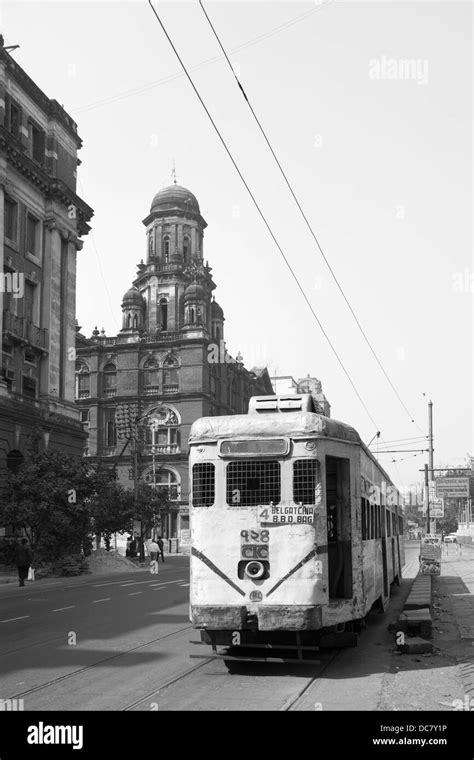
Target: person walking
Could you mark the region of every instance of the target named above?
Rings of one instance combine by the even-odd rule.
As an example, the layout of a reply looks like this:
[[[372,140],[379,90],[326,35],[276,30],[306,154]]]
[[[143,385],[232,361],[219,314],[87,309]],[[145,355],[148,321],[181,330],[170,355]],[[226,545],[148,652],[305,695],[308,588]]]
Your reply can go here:
[[[155,561],[156,561],[158,556],[159,548],[158,544],[156,543],[154,539],[151,539],[148,543],[148,549],[150,557],[150,562]]]
[[[159,554],[161,554],[162,562],[165,563],[163,550],[164,544],[164,543],[161,536],[159,536],[157,540],[157,544],[159,548]]]
[[[18,570],[19,584],[20,587],[25,585],[25,580],[28,576],[28,572],[32,561],[32,554],[31,550],[27,545],[27,538],[22,538],[20,544],[17,544],[15,551],[15,561]]]

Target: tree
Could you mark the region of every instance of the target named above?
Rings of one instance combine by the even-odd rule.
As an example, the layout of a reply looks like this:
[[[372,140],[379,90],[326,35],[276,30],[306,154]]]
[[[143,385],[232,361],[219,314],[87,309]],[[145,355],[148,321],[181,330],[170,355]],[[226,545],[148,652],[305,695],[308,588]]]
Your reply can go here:
[[[110,541],[114,533],[123,533],[130,530],[135,511],[133,497],[133,492],[125,489],[102,473],[97,473],[96,491],[91,500],[91,511],[93,527],[95,533],[104,537],[106,549],[110,550]]]
[[[169,512],[170,503],[169,493],[169,489],[164,487],[153,488],[145,484],[139,484],[137,491],[137,495],[135,513],[135,518],[141,522],[140,545],[140,554],[143,562],[144,556],[143,541],[153,528],[157,528],[161,523],[161,517]]]
[[[0,524],[10,524],[23,529],[37,558],[49,560],[55,560],[70,552],[77,552],[88,538],[91,526],[90,513],[90,499],[94,492],[94,478],[90,478],[90,467],[83,459],[55,451],[38,452],[32,444],[24,461],[16,473],[8,472],[0,508]]]

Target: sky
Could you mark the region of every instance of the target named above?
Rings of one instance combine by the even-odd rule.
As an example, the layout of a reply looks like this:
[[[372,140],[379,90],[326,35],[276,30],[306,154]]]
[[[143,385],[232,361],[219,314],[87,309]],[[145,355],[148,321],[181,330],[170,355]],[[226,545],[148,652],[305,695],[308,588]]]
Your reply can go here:
[[[227,349],[235,356],[240,349],[246,366],[267,365],[270,374],[319,377],[335,418],[354,426],[366,443],[381,431],[380,449],[426,449],[428,399],[433,400],[435,466],[456,466],[473,450],[472,217],[472,5],[466,2],[203,2],[248,97],[288,177],[326,257],[382,365],[403,402],[398,399],[362,335],[295,204],[197,2],[155,2],[155,8],[338,356],[333,352],[208,118],[148,2],[89,1],[27,2],[0,3],[0,25],[6,44],[20,44],[13,56],[49,97],[57,99],[76,121],[83,144],[77,191],[94,210],[92,229],[78,255],[77,317],[87,337],[96,326],[114,336],[121,327],[121,298],[136,275],[136,266],[146,255],[144,219],[156,192],[170,183],[174,161],[178,182],[195,193],[207,224],[203,253],[213,270],[216,298],[224,309]],[[400,488],[420,480],[427,454],[408,452],[379,454],[379,460]],[[394,447],[390,441],[412,440]]]

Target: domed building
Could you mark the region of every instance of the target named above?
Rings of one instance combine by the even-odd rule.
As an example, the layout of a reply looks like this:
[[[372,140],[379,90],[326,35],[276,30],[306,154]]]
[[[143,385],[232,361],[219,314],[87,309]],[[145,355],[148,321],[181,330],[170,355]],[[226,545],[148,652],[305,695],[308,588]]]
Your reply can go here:
[[[96,328],[89,339],[77,332],[76,396],[84,428],[89,434],[85,455],[116,468],[119,481],[133,489],[134,479],[155,488],[167,487],[173,506],[162,525],[162,535],[170,539],[179,539],[182,547],[189,538],[188,467],[187,439],[191,424],[201,416],[246,413],[250,396],[272,394],[272,386],[266,368],[245,369],[240,355],[235,359],[227,353],[224,337],[224,312],[213,296],[215,288],[211,269],[204,257],[204,234],[207,224],[201,214],[197,198],[190,190],[175,183],[157,192],[152,200],[149,213],[143,221],[146,232],[146,249],[132,284],[122,298],[122,327],[118,335],[109,337]],[[124,413],[140,419],[136,459],[131,444],[122,452],[126,440],[116,421],[124,418]]]

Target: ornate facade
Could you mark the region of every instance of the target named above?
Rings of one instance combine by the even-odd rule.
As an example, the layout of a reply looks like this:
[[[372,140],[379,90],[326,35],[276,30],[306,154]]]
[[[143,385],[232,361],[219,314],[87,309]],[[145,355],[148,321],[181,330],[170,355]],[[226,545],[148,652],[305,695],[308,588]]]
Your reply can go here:
[[[84,443],[84,435],[74,397],[76,254],[82,247],[81,236],[87,234],[93,211],[76,193],[77,154],[82,144],[76,124],[56,100],[50,100],[29,77],[4,48],[0,38],[0,327],[2,338],[0,353],[0,471],[6,467],[15,469],[24,458],[31,433],[35,429],[41,447],[58,449],[81,455]]]
[[[174,184],[158,192],[152,202],[150,212],[143,222],[146,228],[146,255],[138,265],[135,281],[122,300],[122,328],[117,336],[109,337],[95,329],[88,340],[79,331],[77,336],[76,397],[88,439],[85,455],[103,460],[116,468],[118,480],[128,487],[133,487],[135,477],[153,487],[168,486],[174,506],[163,528],[163,535],[185,542],[189,531],[188,504],[188,434],[192,422],[201,416],[246,413],[250,396],[273,393],[266,368],[244,369],[242,357],[233,358],[226,352],[224,336],[224,312],[212,295],[215,288],[211,268],[203,258],[203,240],[206,223],[201,215],[197,198],[186,188]],[[124,408],[136,421],[137,461],[133,455],[133,446],[129,445],[121,455],[124,440],[117,429],[117,411],[123,418]]]

